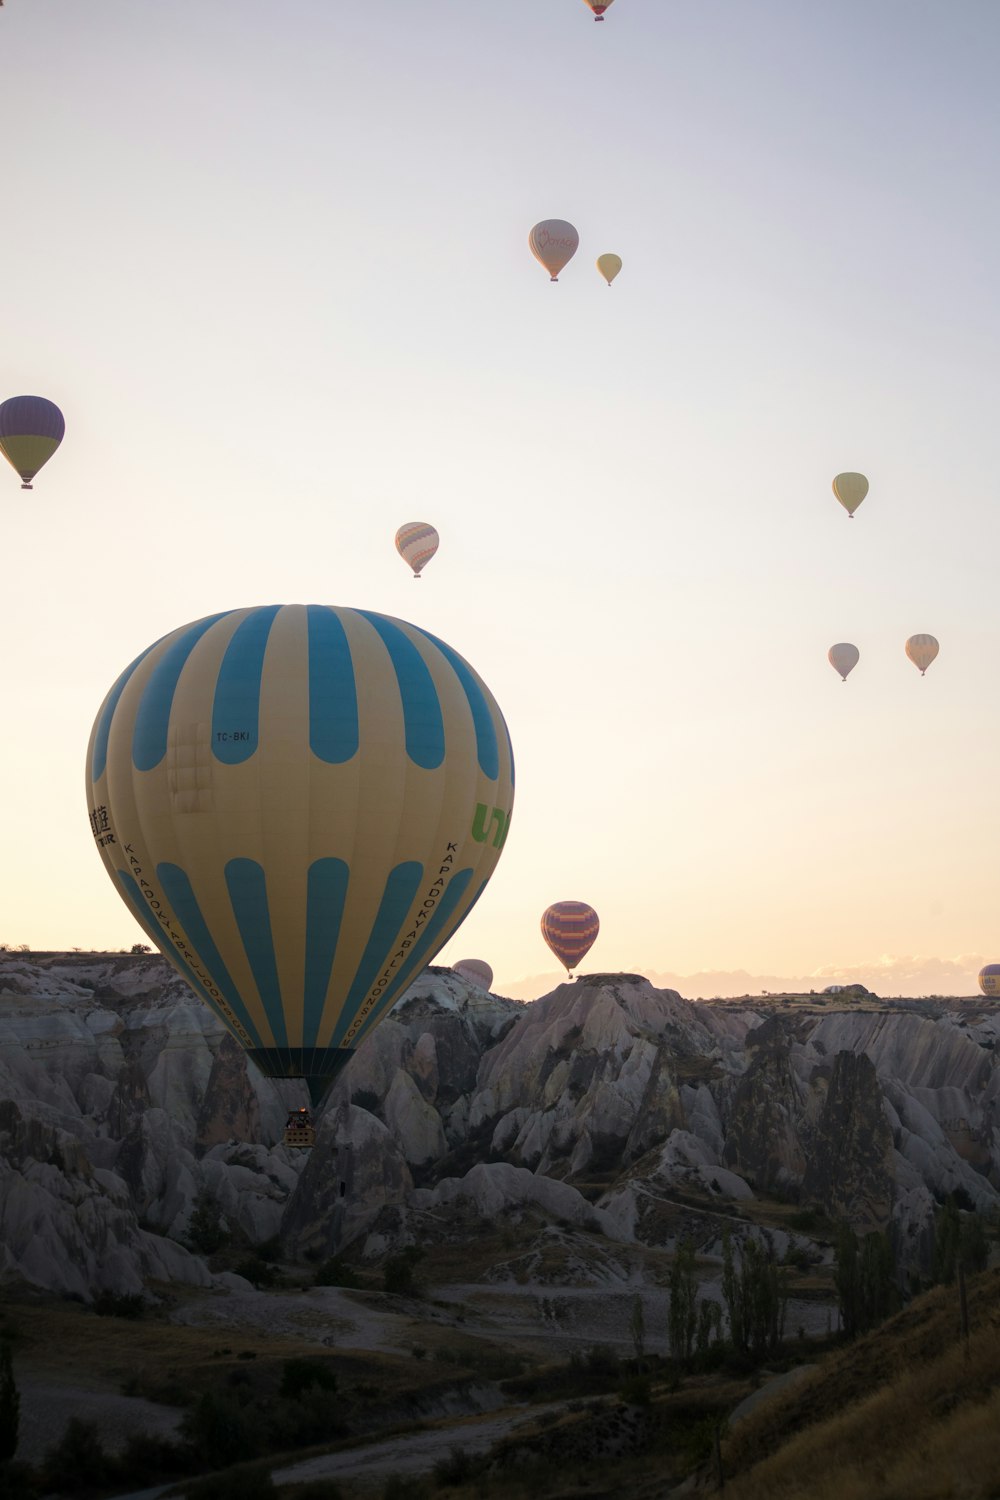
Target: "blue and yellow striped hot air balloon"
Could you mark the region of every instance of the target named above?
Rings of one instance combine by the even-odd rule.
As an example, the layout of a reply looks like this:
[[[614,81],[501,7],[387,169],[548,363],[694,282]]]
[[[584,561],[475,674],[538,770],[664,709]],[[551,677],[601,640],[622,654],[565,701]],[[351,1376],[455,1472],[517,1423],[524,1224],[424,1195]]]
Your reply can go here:
[[[986,964],[979,972],[978,980],[980,988],[983,994],[991,998],[1000,998],[1000,964]]]
[[[596,911],[588,904],[576,901],[562,901],[549,906],[541,917],[541,930],[544,940],[572,977],[572,971],[585,956],[598,936],[600,924]]]
[[[12,397],[0,404],[0,449],[22,480],[22,489],[31,490],[33,486],[31,481],[60,445],[65,432],[65,423],[60,408],[45,398],[33,396]]]
[[[402,992],[458,929],[494,870],[507,836],[513,797],[513,759],[507,729],[497,704],[477,674],[450,646],[410,624],[361,609],[292,605],[230,610],[181,627],[148,648],[116,681],[99,711],[88,750],[87,785],[92,830],[111,880],[146,932],[269,1077],[306,1077],[314,1103]]]

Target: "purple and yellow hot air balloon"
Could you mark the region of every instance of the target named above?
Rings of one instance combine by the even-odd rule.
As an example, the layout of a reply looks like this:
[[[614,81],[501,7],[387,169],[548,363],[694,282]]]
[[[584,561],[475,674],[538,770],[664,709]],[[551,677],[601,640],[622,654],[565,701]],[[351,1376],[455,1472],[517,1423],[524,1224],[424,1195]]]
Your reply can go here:
[[[984,966],[980,971],[978,977],[979,986],[983,994],[990,998],[1000,998],[1000,964],[992,963]]]
[[[22,489],[33,489],[31,481],[60,445],[65,431],[65,422],[60,409],[46,398],[34,396],[12,397],[0,404],[0,449],[22,480]]]
[[[600,924],[596,911],[588,904],[571,900],[554,903],[543,914],[541,920],[541,930],[544,940],[572,977],[572,971],[585,956],[598,936]]]
[[[395,545],[400,555],[413,571],[415,579],[419,579],[422,568],[428,563],[438,550],[440,539],[437,530],[427,522],[411,522],[400,527],[396,534]]]

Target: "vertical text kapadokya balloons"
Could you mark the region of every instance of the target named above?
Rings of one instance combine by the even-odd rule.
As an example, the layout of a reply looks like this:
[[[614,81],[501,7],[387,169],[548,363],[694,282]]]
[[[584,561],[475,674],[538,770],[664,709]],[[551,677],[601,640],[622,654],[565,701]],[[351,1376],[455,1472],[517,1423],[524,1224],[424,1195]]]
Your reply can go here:
[[[845,682],[848,675],[858,663],[860,656],[858,648],[850,643],[837,643],[828,650],[828,660]]]
[[[0,449],[22,480],[22,489],[31,490],[33,486],[31,481],[60,445],[65,431],[65,422],[60,409],[46,398],[34,396],[12,397],[0,404]]]
[[[833,493],[852,519],[855,512],[867,495],[870,483],[862,473],[846,472],[837,475],[832,482]]]
[[[588,904],[576,901],[562,901],[549,906],[541,917],[541,932],[546,943],[570,974],[591,948],[598,934],[600,925],[596,911]]]
[[[328,606],[289,605],[230,610],[178,628],[148,648],[119,676],[98,713],[87,754],[87,787],[91,826],[109,877],[141,926],[269,1077],[306,1077],[314,1103],[401,994],[455,931],[484,889],[505,844],[513,800],[513,760],[506,725],[492,694],[453,648],[413,625],[372,612]]]
[[[529,233],[529,246],[533,255],[549,273],[551,281],[557,282],[559,273],[576,253],[579,245],[579,235],[574,226],[567,221],[553,219],[536,224]]]
[[[916,634],[907,639],[905,646],[905,652],[907,656],[920,670],[921,676],[925,675],[927,669],[939,653],[939,642],[930,634]]]
[[[417,580],[423,568],[433,557],[438,549],[440,542],[439,534],[433,526],[423,522],[411,522],[400,527],[396,534],[395,545],[400,555],[411,568]]]
[[[489,991],[493,980],[493,972],[491,966],[484,961],[473,959],[461,960],[453,965],[454,972],[461,975],[484,990]]]

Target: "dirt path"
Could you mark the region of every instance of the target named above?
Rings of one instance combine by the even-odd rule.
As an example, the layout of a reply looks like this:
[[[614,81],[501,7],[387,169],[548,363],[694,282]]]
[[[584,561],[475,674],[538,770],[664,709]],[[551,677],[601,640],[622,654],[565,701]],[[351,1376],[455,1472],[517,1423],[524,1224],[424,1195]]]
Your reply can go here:
[[[468,1419],[430,1430],[401,1436],[334,1454],[323,1455],[272,1472],[275,1484],[298,1483],[321,1478],[383,1481],[396,1475],[408,1477],[428,1473],[437,1462],[450,1456],[452,1449],[459,1448],[471,1454],[484,1454],[498,1441],[517,1428],[534,1422],[542,1413],[563,1411],[563,1402],[527,1409],[521,1407],[496,1413],[487,1418]]]

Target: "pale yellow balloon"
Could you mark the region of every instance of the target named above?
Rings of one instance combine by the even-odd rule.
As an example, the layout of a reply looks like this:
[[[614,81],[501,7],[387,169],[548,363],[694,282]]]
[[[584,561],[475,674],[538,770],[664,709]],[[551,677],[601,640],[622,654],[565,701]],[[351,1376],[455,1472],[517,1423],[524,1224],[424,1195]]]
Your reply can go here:
[[[915,634],[906,641],[905,650],[907,657],[919,668],[921,675],[925,675],[927,669],[939,653],[939,642],[930,634]]]
[[[623,262],[618,255],[610,253],[600,255],[596,262],[597,269],[607,282],[609,286],[622,269]]]
[[[529,234],[529,246],[533,255],[548,272],[552,281],[557,281],[559,273],[574,255],[579,245],[579,235],[574,226],[567,221],[553,219],[535,224]]]
[[[828,650],[828,660],[845,682],[848,675],[858,663],[860,656],[858,648],[850,643],[837,643]]]
[[[868,493],[870,483],[862,473],[847,472],[836,475],[832,485],[834,495],[846,510],[851,518]]]

